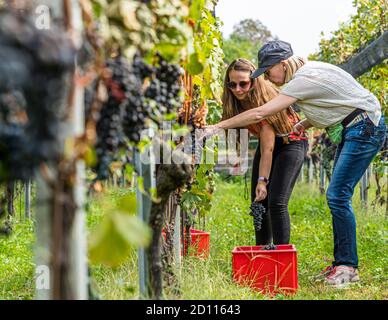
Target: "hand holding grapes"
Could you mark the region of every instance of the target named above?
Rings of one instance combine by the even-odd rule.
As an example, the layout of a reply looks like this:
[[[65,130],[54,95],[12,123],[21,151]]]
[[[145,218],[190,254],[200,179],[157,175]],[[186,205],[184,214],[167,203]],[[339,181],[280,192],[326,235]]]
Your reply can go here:
[[[264,200],[267,196],[267,187],[265,182],[260,181],[257,183],[256,190],[256,196],[255,201],[259,202],[260,201]]]

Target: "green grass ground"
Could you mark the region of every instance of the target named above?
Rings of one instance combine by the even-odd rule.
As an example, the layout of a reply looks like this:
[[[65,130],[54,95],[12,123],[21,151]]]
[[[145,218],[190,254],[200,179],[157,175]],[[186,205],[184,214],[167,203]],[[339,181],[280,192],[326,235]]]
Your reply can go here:
[[[318,300],[341,299],[360,299],[375,300],[388,299],[388,220],[384,215],[384,208],[370,208],[367,212],[360,207],[357,191],[354,200],[358,226],[358,248],[360,263],[361,282],[347,290],[336,290],[310,281],[309,277],[316,274],[327,265],[332,256],[332,236],[331,217],[324,197],[319,194],[318,188],[305,184],[297,184],[290,201],[291,227],[291,241],[298,249],[298,261],[299,289],[295,296],[289,297],[278,295],[274,299]],[[248,213],[249,203],[242,196],[244,188],[243,179],[235,179],[233,183],[218,180],[212,212],[207,219],[206,230],[211,233],[211,250],[209,259],[204,261],[193,257],[183,259],[180,275],[180,294],[167,289],[165,293],[165,299],[233,299],[237,300],[254,299],[272,299],[245,287],[238,286],[232,282],[231,251],[235,246],[254,245],[254,236],[251,218]],[[7,238],[0,238],[0,299],[33,299],[33,269],[34,268],[32,251],[34,239],[32,222],[17,222],[13,236]],[[92,266],[93,286],[102,299],[133,299],[138,297],[137,255],[135,248],[129,256],[125,264],[115,270],[101,266]],[[88,230],[92,229],[102,217],[101,202],[94,198],[88,208]],[[107,197],[113,201],[126,190],[112,190]]]

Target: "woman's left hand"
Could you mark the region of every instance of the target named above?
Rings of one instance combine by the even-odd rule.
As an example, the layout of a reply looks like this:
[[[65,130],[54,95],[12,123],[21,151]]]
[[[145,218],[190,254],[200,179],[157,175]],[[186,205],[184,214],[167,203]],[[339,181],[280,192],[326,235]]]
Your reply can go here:
[[[255,201],[260,201],[264,200],[267,196],[267,188],[266,184],[262,182],[258,182],[256,188],[256,196]]]

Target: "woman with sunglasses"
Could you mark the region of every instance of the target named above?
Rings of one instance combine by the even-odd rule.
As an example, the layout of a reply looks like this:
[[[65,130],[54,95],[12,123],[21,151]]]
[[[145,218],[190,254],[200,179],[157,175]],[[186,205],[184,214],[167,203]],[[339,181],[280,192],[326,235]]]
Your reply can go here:
[[[261,106],[250,109],[234,117],[207,128],[205,134],[211,134],[217,130],[254,125],[273,115],[288,109],[290,105],[297,103],[307,118],[294,127],[296,131],[313,126],[320,128],[325,128],[330,139],[338,145],[334,163],[333,173],[327,192],[327,200],[332,216],[334,239],[334,260],[331,266],[326,267],[319,277],[329,285],[338,288],[345,287],[349,284],[359,281],[356,233],[356,223],[351,201],[355,187],[377,153],[381,148],[384,142],[386,134],[386,126],[379,101],[374,95],[363,87],[348,73],[336,66],[326,63],[314,61],[306,61],[298,56],[294,56],[290,44],[283,41],[271,41],[263,46],[258,53],[259,68],[252,74],[250,78],[255,79],[264,73],[266,78],[278,86],[283,86],[278,96]]]
[[[256,232],[256,245],[276,244],[288,244],[290,237],[290,219],[288,209],[288,202],[295,183],[301,169],[307,149],[307,142],[303,135],[289,135],[293,127],[300,119],[291,106],[286,109],[262,121],[245,126],[250,133],[258,137],[259,142],[253,162],[251,185],[251,199],[262,203],[266,209],[266,213],[263,218],[261,230]],[[223,95],[223,120],[229,119],[247,110],[260,107],[278,95],[278,90],[269,82],[262,77],[251,80],[250,76],[256,67],[249,61],[241,58],[233,61],[226,70]],[[234,128],[242,126],[232,126],[228,128]]]

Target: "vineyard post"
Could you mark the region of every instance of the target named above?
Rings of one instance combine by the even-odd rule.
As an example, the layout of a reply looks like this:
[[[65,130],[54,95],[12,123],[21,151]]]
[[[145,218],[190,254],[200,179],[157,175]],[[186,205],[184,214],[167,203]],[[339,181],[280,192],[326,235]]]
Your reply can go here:
[[[37,174],[36,179],[37,192],[36,201],[36,235],[35,256],[36,268],[35,272],[36,276],[36,300],[50,300],[52,296],[52,275],[50,266],[51,254],[51,234],[50,225],[52,224],[50,210],[50,202],[52,198],[52,193],[48,185],[44,179],[40,174]],[[50,170],[55,170],[51,166]]]
[[[54,297],[55,278],[52,261],[53,256],[60,253],[53,251],[53,241],[54,237],[53,228],[54,207],[52,206],[55,196],[53,190],[40,173],[37,177],[36,232],[37,236],[36,249],[36,299],[43,300],[53,299]],[[85,198],[84,182],[85,178],[85,164],[77,159],[75,166],[74,186],[71,190],[73,194],[75,204],[73,221],[69,232],[61,235],[69,244],[69,256],[62,257],[69,261],[69,270],[66,281],[71,291],[70,298],[78,300],[84,300],[88,298],[86,241],[84,204]],[[82,21],[81,12],[78,1],[56,0],[39,0],[36,4],[46,5],[51,9],[50,14],[51,21],[61,21],[65,19],[64,12],[67,7],[70,22],[67,20],[73,34],[79,36],[82,29]],[[63,138],[75,137],[84,134],[84,90],[73,82],[74,94],[68,101],[72,104],[68,106],[69,113],[67,122],[63,132]],[[48,164],[50,175],[58,176],[58,168]],[[63,295],[62,291],[58,294]]]
[[[181,223],[180,218],[181,220],[181,212],[180,214],[181,209],[179,203],[176,206],[175,220],[174,235],[174,247],[175,257],[176,269],[180,271],[181,261],[181,231],[180,233],[181,227]]]
[[[365,172],[361,179],[360,188],[360,193],[361,203],[364,208],[367,208],[368,202],[368,197],[369,181],[371,169],[370,166],[369,166]]]
[[[86,173],[85,164],[83,160],[78,160],[76,164],[76,172],[73,192],[76,206],[75,216],[72,229],[70,247],[70,256],[74,258],[71,263],[70,276],[76,295],[75,299],[88,299],[88,271],[87,252],[86,229],[85,220],[86,222],[86,215],[84,210],[86,199],[86,191],[85,187]],[[73,114],[69,124],[71,130],[68,134],[78,137],[83,135],[85,131],[85,122],[84,89],[81,85],[76,85],[74,102],[72,110]],[[83,28],[83,24],[82,13],[79,1],[73,0],[70,1],[71,19],[70,24],[72,29],[76,32],[79,37],[78,47],[82,45],[80,38]],[[76,72],[80,70],[77,67]]]
[[[28,180],[25,184],[25,219],[30,219],[31,217],[31,180]]]
[[[320,159],[321,159],[319,167],[320,179],[320,193],[323,194],[325,193],[325,190],[326,176],[323,163],[323,152],[321,151],[320,155]]]
[[[387,192],[387,198],[385,200],[385,217],[387,217],[388,219],[388,167],[385,167],[384,170],[385,184]]]
[[[137,175],[136,184],[136,204],[138,217],[148,225],[152,205],[152,201],[148,195],[143,193],[139,184],[139,179],[143,178],[143,187],[144,191],[149,192],[149,190],[156,187],[155,170],[155,161],[152,147],[152,143],[149,149],[149,163],[144,163],[141,159],[139,151],[135,150],[134,153],[135,166]],[[138,263],[139,275],[140,297],[143,298],[148,298],[149,294],[148,288],[150,283],[149,273],[150,269],[148,258],[147,249],[139,247],[138,252]]]
[[[53,291],[53,277],[51,265],[51,255],[52,237],[51,233],[52,217],[50,204],[53,198],[53,193],[48,184],[40,172],[38,171],[36,178],[36,230],[35,261],[36,265],[35,274],[35,298],[38,300],[48,300],[52,299]],[[63,14],[63,2],[60,0],[54,0],[49,2],[48,0],[38,0],[33,2],[36,7],[40,5],[47,5],[50,9],[50,22],[55,18],[62,18]],[[47,163],[47,168],[53,175],[56,174],[57,169],[50,164]]]
[[[305,162],[303,162],[301,170],[299,176],[299,180],[302,184],[304,181],[304,176],[305,166]]]
[[[313,175],[314,171],[313,162],[311,158],[309,159],[308,174],[308,181],[310,185],[313,181]]]

